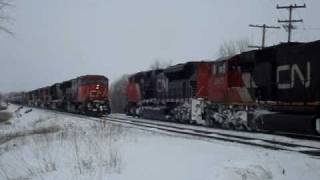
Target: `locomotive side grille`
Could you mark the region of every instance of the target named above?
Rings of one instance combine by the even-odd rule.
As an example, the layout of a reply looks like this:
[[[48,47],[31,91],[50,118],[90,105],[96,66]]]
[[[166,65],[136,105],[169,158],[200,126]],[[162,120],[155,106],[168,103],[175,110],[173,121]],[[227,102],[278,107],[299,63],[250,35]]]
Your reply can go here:
[[[190,81],[191,92],[191,96],[194,97],[196,96],[197,92],[197,82],[195,81]]]

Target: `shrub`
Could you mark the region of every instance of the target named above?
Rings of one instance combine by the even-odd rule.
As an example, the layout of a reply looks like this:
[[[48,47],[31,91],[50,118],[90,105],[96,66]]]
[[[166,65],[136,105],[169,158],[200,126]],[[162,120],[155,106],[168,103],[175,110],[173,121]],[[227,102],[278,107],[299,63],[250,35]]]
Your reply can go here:
[[[8,121],[12,116],[13,115],[9,112],[0,112],[0,123],[3,122]]]

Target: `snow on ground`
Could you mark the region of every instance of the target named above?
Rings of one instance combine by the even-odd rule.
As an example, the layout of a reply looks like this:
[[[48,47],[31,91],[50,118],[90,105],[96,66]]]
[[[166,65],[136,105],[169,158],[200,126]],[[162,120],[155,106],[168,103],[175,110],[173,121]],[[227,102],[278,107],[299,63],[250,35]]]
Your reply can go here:
[[[320,159],[302,154],[293,152],[269,150],[256,147],[220,141],[207,140],[169,133],[108,122],[104,123],[94,121],[90,118],[45,110],[34,109],[30,112],[24,113],[30,108],[23,108],[14,114],[10,124],[0,124],[0,179],[13,179],[17,180],[32,179],[83,179],[98,180],[102,179],[121,180],[137,179],[142,180],[215,180],[274,179],[288,179],[292,180],[299,179],[320,179]],[[8,110],[13,112],[19,107],[11,105]]]

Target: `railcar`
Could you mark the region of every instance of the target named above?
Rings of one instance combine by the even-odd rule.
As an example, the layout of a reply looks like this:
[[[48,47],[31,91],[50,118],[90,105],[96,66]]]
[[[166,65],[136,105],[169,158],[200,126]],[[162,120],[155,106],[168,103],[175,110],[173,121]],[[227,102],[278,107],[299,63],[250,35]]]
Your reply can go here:
[[[283,44],[276,47],[272,47],[266,50],[273,58],[266,59],[262,51],[255,53],[255,60],[258,65],[254,75],[255,80],[259,86],[257,89],[257,99],[260,105],[263,105],[275,113],[272,114],[267,114],[260,116],[260,121],[259,126],[269,130],[285,131],[309,134],[320,133],[319,104],[320,106],[320,75],[318,70],[320,54],[319,55],[320,45],[320,41],[308,43],[301,43]],[[264,70],[271,73],[260,73]]]
[[[134,79],[140,79],[141,76],[139,72],[129,78],[129,84],[127,89],[128,103],[129,105],[127,109],[128,114],[140,116],[147,118],[152,118],[157,117],[158,119],[173,120],[184,122],[192,122],[196,118],[190,119],[190,111],[192,99],[203,98],[207,96],[207,81],[210,75],[211,63],[209,62],[188,62],[188,63],[172,66],[164,70],[148,71],[149,74],[153,74],[153,76],[142,76],[148,80],[143,79],[142,82],[149,81],[153,83],[149,87],[148,92],[153,96],[139,96],[139,98],[135,98],[137,94],[143,94],[144,90],[140,88],[145,83],[133,82]],[[133,99],[135,103],[132,103]]]
[[[224,61],[214,63],[214,70],[212,78],[209,82],[209,95],[208,100],[204,109],[206,116],[206,122],[211,126],[222,126],[227,128],[256,129],[262,130],[281,131],[304,134],[318,134],[320,133],[318,89],[319,77],[315,68],[311,68],[312,63],[316,68],[318,64],[317,59],[319,55],[314,54],[319,47],[319,42],[314,42],[310,43],[299,43],[283,44],[271,47],[261,50],[252,51],[231,57]]]
[[[156,98],[157,100],[157,77],[164,71],[160,69],[157,70],[147,71],[140,72],[133,75],[129,78],[127,87],[127,91],[128,103],[126,108],[126,112],[131,115],[138,115],[137,111],[140,110],[138,107],[142,106],[142,104],[149,104],[153,103]],[[146,100],[148,101],[143,101]]]
[[[234,129],[277,131],[305,134],[320,134],[320,120],[319,116],[320,98],[320,76],[318,71],[320,55],[320,41],[306,43],[289,43],[277,45],[260,50],[250,51],[213,61],[201,62],[189,62],[168,67],[154,76],[143,76],[143,82],[150,81],[157,83],[153,85],[154,97],[140,96],[147,90],[139,88],[142,82],[132,82],[140,77],[139,73],[129,77],[128,96],[128,111],[137,116],[189,123],[195,123],[210,126]],[[151,71],[147,73],[155,73]]]

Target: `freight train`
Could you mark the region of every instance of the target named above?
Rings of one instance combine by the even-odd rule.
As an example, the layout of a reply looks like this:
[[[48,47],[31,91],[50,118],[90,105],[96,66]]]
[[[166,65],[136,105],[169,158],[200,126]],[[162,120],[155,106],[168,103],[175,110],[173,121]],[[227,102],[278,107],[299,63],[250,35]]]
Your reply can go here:
[[[285,43],[259,50],[245,52],[229,57],[223,58],[213,61],[189,62],[172,66],[162,69],[139,72],[128,77],[127,94],[126,114],[145,118],[197,124],[214,127],[255,131],[272,131],[292,133],[319,135],[320,131],[320,41],[305,43]]]
[[[27,92],[19,93],[9,96],[9,102],[25,105],[44,108],[60,110],[74,113],[78,113],[96,116],[100,116],[105,114],[109,114],[111,111],[109,104],[108,91],[108,80],[105,76],[99,75],[85,75],[66,81],[60,83],[56,83],[50,86],[44,87]]]

